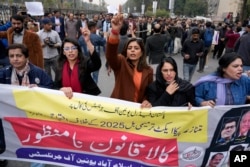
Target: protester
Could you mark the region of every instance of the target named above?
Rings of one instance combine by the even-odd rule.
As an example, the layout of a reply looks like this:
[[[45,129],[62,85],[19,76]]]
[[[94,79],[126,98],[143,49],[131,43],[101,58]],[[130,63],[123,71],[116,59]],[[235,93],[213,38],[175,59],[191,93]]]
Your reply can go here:
[[[101,55],[100,51],[101,53],[100,47],[101,47],[105,48],[106,42],[105,38],[103,38],[100,36],[96,34],[97,27],[97,23],[92,21],[89,21],[88,24],[88,29],[89,29],[91,34],[90,35],[90,39],[92,44],[94,45],[95,49],[99,56]],[[99,70],[92,73],[92,77],[96,84],[98,83],[99,71]]]
[[[54,10],[54,17],[51,18],[53,25],[52,29],[56,31],[59,35],[62,41],[63,39],[64,41],[65,35],[65,27],[64,18],[62,17],[61,16],[60,12],[56,10],[55,12]]]
[[[227,41],[226,43],[225,50],[226,53],[229,53],[234,51],[234,47],[236,42],[240,36],[239,32],[241,31],[241,27],[236,27],[236,31],[234,31],[234,27],[235,28],[233,25],[229,25],[227,28],[227,31],[225,36]]]
[[[53,83],[50,77],[40,68],[36,66],[29,62],[29,52],[26,46],[22,44],[12,44],[7,47],[8,52],[8,55],[10,62],[11,65],[4,68],[0,70],[0,83],[7,84],[25,86],[33,87],[36,86],[47,88],[51,88],[53,85]]]
[[[237,105],[246,104],[247,96],[250,95],[250,79],[246,76],[242,75],[243,71],[243,65],[241,56],[233,52],[234,53],[227,53],[223,55],[219,61],[219,66],[216,72],[201,78],[195,83],[195,88],[196,104],[199,106],[209,106],[213,107],[216,105]]]
[[[42,20],[43,25],[43,29],[42,29],[37,33],[39,37],[42,44],[43,51],[44,65],[44,69],[47,74],[53,79],[51,71],[52,69],[55,74],[56,70],[56,66],[57,60],[59,53],[58,54],[58,49],[61,46],[62,42],[59,35],[56,31],[52,30],[52,22],[50,19],[46,18]]]
[[[205,64],[206,66],[207,56],[209,52],[211,47],[214,34],[214,29],[212,27],[212,23],[210,22],[206,22],[206,28],[202,33],[201,37],[204,43],[204,47],[203,54],[204,55],[200,56],[199,65],[199,70],[196,71],[202,73],[204,70]]]
[[[107,41],[107,46],[106,55],[107,61],[110,66],[114,72],[115,78],[115,85],[111,97],[129,101],[137,102],[142,103],[145,99],[145,90],[148,85],[153,82],[153,69],[148,65],[146,61],[146,57],[144,49],[143,41],[142,39],[132,38],[128,41],[123,50],[122,54],[117,54],[117,50],[119,42],[119,33],[121,29],[123,22],[123,18],[121,14],[117,14],[119,15],[114,16],[111,22],[112,28],[110,35]]]
[[[170,39],[170,37],[169,33],[167,34],[161,34],[162,30],[162,26],[159,24],[157,23],[153,25],[153,31],[154,31],[153,35],[147,38],[145,48],[146,46],[146,54],[149,58],[149,63],[152,64],[159,64],[161,59],[166,56],[165,55],[164,49],[165,47],[168,43]]]
[[[35,87],[53,88],[53,82],[51,78],[40,68],[30,63],[28,59],[29,57],[29,52],[26,46],[22,44],[10,44],[7,49],[9,60],[11,65],[0,70],[0,83],[5,84],[18,85],[22,86]],[[31,163],[31,166],[44,167],[45,165],[46,164]],[[4,167],[7,163],[5,159],[4,161],[0,161],[0,165]]]
[[[77,24],[77,20],[74,19],[74,14],[72,13],[69,14],[69,18],[65,23],[65,37],[76,39],[78,39],[78,33]]]
[[[156,73],[156,80],[148,86],[146,93],[147,99],[151,104],[153,106],[190,106],[195,104],[195,93],[193,85],[186,81],[178,77],[178,72],[177,65],[174,59],[170,57],[165,57],[167,58],[163,58],[159,65],[158,65]]]
[[[90,40],[90,31],[86,28],[82,29],[83,36],[89,51],[89,56],[87,57],[82,54],[81,48],[77,41],[74,39],[69,38],[65,38],[62,45],[61,50],[58,61],[58,67],[56,75],[55,83],[55,87],[63,91],[68,98],[73,98],[73,92],[84,93],[94,95],[98,95],[101,91],[93,80],[90,73],[99,70],[101,66],[101,61],[99,56],[95,50],[93,45]]]
[[[43,59],[42,48],[41,43],[39,37],[36,33],[28,31],[24,28],[24,17],[20,15],[14,15],[11,17],[11,21],[12,27],[11,27],[6,31],[4,31],[0,32],[0,38],[7,38],[8,40],[8,44],[19,43],[25,44],[29,51],[29,61],[33,64],[41,68],[44,68]]]
[[[203,55],[204,45],[203,41],[200,38],[200,33],[199,29],[195,28],[192,31],[192,36],[190,40],[189,38],[184,42],[182,50],[183,62],[183,79],[190,82],[195,71],[199,58],[200,57]]]

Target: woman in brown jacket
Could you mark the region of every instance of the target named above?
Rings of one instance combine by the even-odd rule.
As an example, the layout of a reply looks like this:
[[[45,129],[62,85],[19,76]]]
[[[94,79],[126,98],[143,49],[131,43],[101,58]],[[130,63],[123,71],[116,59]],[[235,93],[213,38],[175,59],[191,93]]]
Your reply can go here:
[[[117,50],[119,42],[119,33],[123,23],[123,18],[121,14],[118,14],[111,19],[112,29],[110,35],[107,41],[107,45],[106,56],[107,61],[114,72],[115,78],[115,85],[111,97],[124,100],[146,104],[144,105],[146,106],[151,104],[145,100],[145,90],[148,85],[153,82],[153,69],[147,64],[145,51],[143,41],[142,39],[135,38],[131,38],[127,43],[124,48],[122,54],[118,54]]]

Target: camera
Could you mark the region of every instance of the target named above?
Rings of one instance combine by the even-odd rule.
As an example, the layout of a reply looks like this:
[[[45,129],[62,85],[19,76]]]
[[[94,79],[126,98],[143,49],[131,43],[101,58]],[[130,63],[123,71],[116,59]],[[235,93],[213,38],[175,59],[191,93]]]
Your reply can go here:
[[[55,43],[52,41],[50,37],[48,37],[44,39],[44,42],[50,47],[54,47]]]

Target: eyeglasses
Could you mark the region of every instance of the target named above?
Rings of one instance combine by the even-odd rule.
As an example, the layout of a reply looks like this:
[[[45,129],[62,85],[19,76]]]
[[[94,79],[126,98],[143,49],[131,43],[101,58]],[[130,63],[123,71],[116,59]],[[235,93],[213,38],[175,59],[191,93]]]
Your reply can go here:
[[[75,46],[71,46],[73,47],[64,47],[63,50],[66,51],[71,51],[69,50],[73,51],[77,50],[77,47]]]

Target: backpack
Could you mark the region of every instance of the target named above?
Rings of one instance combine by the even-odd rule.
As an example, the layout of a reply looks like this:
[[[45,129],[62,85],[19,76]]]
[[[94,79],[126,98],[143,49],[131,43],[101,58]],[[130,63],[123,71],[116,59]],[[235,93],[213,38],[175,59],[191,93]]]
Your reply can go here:
[[[207,28],[205,31],[204,36],[203,40],[204,38],[204,43],[205,47],[210,47],[212,43],[213,39],[213,30],[210,28]]]

